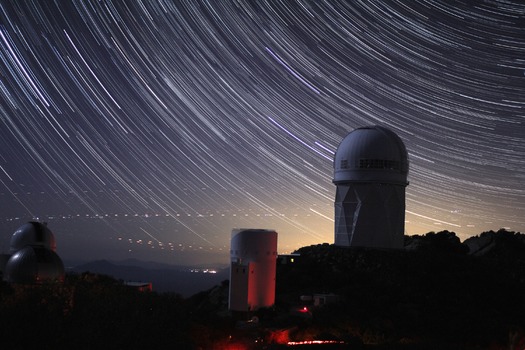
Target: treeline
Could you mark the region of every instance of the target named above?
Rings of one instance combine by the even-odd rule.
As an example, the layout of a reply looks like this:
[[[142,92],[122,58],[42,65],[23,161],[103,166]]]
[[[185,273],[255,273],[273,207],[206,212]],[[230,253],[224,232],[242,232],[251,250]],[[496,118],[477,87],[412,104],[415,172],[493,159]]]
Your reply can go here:
[[[453,232],[445,231],[418,236],[406,237],[406,251],[374,250],[338,247],[326,244],[301,248],[297,252],[301,254],[296,264],[281,266],[278,272],[278,301],[281,306],[290,306],[298,303],[299,294],[332,293],[340,295],[339,302],[316,309],[310,322],[303,325],[303,331],[314,337],[329,337],[368,344],[384,345],[388,348],[399,347],[452,348],[492,348],[513,349],[525,345],[525,240],[523,234],[501,230],[483,233],[478,237],[481,241],[461,242]]]
[[[180,296],[171,294],[143,293],[128,287],[119,281],[107,276],[84,273],[77,275],[67,275],[64,283],[46,283],[36,286],[14,286],[3,283],[1,287],[0,301],[0,344],[3,349],[131,349],[146,348],[150,349],[169,348],[186,349],[190,341],[187,305]]]
[[[148,292],[140,292],[111,277],[91,273],[67,274],[64,283],[46,283],[36,286],[17,286],[1,282],[0,287],[0,345],[6,349],[94,349],[165,349],[224,349],[237,345],[242,348],[283,348],[287,341],[316,340],[342,340],[353,349],[365,348],[486,349],[516,349],[525,347],[525,241],[521,233],[502,230],[486,232],[468,242],[461,242],[453,232],[445,231],[418,236],[406,237],[406,250],[398,251],[345,248],[326,244],[303,247],[297,251],[300,255],[293,264],[278,265],[275,308],[257,311],[258,323],[238,323],[255,315],[233,315],[227,311],[228,281],[186,299],[177,294]],[[333,293],[338,296],[338,301],[314,308],[299,297]],[[308,313],[297,313],[303,306],[308,306]]]

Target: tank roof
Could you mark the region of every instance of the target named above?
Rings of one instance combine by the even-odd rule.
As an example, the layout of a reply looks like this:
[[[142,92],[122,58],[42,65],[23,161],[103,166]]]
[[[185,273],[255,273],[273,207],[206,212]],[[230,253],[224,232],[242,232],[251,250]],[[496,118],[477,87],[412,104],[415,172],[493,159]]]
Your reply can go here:
[[[232,229],[232,236],[234,236],[241,233],[246,234],[250,234],[248,235],[255,234],[253,235],[259,234],[263,234],[272,233],[276,231],[272,229],[267,229],[247,228],[239,228],[237,229]]]
[[[408,156],[406,148],[400,137],[390,129],[376,125],[357,128],[351,132],[343,139],[338,147],[334,157],[334,177],[333,182],[336,184],[348,182],[377,182],[407,185],[408,165]]]

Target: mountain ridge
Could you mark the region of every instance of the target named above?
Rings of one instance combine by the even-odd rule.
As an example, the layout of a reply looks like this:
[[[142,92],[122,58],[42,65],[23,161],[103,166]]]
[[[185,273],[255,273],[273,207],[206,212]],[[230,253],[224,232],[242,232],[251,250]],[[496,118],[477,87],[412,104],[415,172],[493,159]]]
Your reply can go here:
[[[162,293],[170,292],[179,294],[184,297],[188,297],[203,290],[209,289],[218,284],[225,279],[229,278],[229,269],[221,268],[214,270],[217,273],[203,273],[203,268],[199,269],[180,265],[174,265],[136,260],[114,261],[105,259],[101,259],[77,265],[68,269],[68,272],[79,273],[89,272],[107,275],[128,282],[147,282],[152,283],[153,290]]]

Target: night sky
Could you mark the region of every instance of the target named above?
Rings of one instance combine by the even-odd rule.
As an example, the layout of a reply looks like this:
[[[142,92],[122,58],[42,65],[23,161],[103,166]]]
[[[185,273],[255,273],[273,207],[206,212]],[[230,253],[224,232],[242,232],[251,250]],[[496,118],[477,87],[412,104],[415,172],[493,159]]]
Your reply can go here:
[[[211,261],[228,253],[231,228],[268,228],[278,230],[280,252],[323,242],[333,243],[333,153],[344,136],[357,127],[375,124],[389,127],[403,139],[409,152],[410,168],[407,192],[406,235],[445,230],[455,231],[462,240],[493,228],[525,231],[525,4],[521,1],[210,1],[73,1],[1,0],[0,9],[0,250],[7,251],[12,232],[31,218],[47,222],[57,239],[57,251],[64,259],[135,258],[173,262]]]

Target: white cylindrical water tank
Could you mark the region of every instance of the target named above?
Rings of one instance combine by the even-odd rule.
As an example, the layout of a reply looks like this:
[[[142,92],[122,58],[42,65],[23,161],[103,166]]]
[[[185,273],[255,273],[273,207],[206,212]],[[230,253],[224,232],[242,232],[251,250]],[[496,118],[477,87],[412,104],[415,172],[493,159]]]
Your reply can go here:
[[[262,307],[268,307],[273,306],[275,299],[276,264],[277,260],[277,232],[273,230],[261,229],[234,229],[232,232],[230,256],[231,260],[229,301],[230,309],[236,311],[252,311]]]

